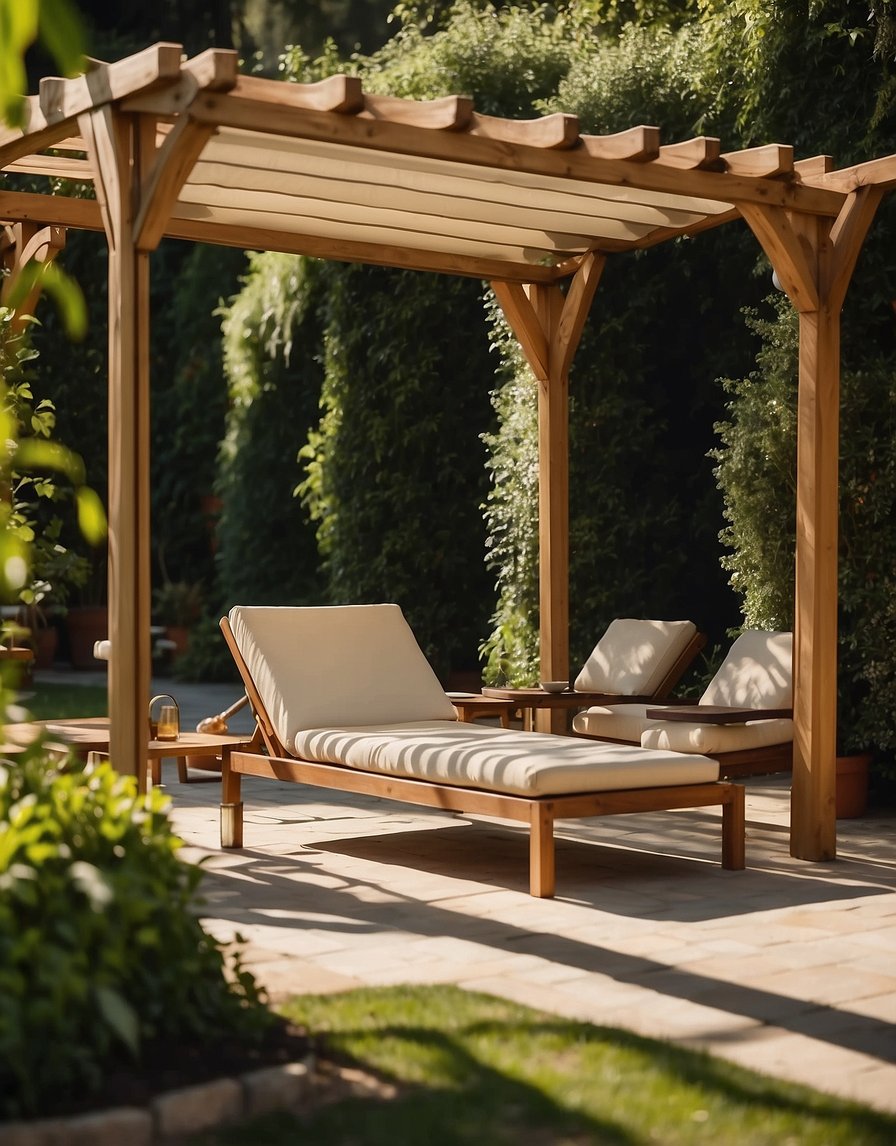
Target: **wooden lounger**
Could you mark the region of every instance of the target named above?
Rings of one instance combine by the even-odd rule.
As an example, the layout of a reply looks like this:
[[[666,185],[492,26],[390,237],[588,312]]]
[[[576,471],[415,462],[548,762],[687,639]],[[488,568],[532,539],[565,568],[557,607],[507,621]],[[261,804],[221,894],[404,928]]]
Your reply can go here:
[[[396,722],[392,728],[370,727],[369,708],[332,727],[312,724],[300,733],[304,743],[318,745],[342,744],[347,762],[308,758],[287,749],[255,675],[263,676],[266,689],[290,659],[288,647],[258,667],[259,648],[250,650],[257,669],[253,672],[228,618],[220,625],[241,674],[257,721],[256,741],[251,750],[234,751],[224,765],[222,776],[221,845],[226,848],[243,847],[242,775],[265,777],[385,798],[454,812],[485,814],[530,825],[530,891],[533,896],[550,897],[555,891],[554,820],[709,806],[722,806],[722,867],[735,870],[744,868],[744,793],[741,786],[716,780],[717,770],[706,758],[656,753],[629,747],[605,750],[607,774],[614,773],[612,788],[605,790],[563,791],[532,795],[395,774],[395,759],[431,758],[430,767],[448,768],[450,774],[463,775],[464,760],[480,745],[488,757],[500,757],[505,746],[527,764],[527,753],[557,755],[567,785],[575,783],[579,758],[590,757],[593,769],[603,767],[601,752],[570,738],[473,726],[421,714],[418,721]],[[620,760],[623,774],[652,776],[669,774],[670,784],[620,787]],[[371,751],[371,746],[390,757],[380,772],[367,762],[361,767],[351,766],[352,755]],[[241,618],[263,610],[232,610]],[[706,779],[687,783],[689,771]],[[297,665],[304,651],[293,649]],[[479,781],[471,774],[465,777],[471,784]],[[352,709],[351,694],[343,703]],[[396,719],[389,713],[384,724]],[[282,708],[278,693],[275,708]],[[371,690],[381,683],[371,680]],[[363,710],[363,697],[356,704]]]

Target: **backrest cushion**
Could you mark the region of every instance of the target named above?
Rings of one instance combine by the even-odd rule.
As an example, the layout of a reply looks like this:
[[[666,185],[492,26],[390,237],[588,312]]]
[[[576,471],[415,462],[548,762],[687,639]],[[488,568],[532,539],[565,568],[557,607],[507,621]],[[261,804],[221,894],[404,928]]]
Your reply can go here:
[[[701,704],[755,708],[792,708],[792,634],[788,632],[775,632],[747,630],[736,639],[723,663],[700,699]]]
[[[633,619],[616,619],[610,624],[574,681],[575,690],[624,695],[652,695],[696,633],[696,626],[691,621],[668,621]]]
[[[228,615],[233,634],[277,733],[284,745],[293,743],[297,732],[306,729],[456,719],[456,713],[396,604],[321,607],[263,607],[235,606]]]

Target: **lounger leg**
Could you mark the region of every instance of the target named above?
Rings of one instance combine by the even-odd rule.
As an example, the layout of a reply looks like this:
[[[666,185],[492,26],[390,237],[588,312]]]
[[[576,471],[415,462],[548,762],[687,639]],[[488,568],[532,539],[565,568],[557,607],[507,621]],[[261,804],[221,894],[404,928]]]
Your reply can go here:
[[[222,753],[222,788],[220,818],[221,848],[241,848],[243,843],[243,805],[241,799],[241,775],[231,769],[229,748],[225,747]]]
[[[555,890],[555,854],[553,832],[554,812],[552,803],[535,803],[532,808],[530,826],[530,895],[537,897],[553,897]]]
[[[730,870],[741,870],[745,868],[745,787],[739,784],[731,784],[731,799],[722,804],[722,868]]]

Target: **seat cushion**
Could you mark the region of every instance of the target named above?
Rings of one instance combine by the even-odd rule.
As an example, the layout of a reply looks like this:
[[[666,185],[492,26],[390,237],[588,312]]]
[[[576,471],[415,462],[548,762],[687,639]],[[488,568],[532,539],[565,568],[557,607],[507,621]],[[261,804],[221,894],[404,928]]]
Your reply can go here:
[[[793,740],[793,722],[789,719],[770,719],[737,724],[714,724],[704,725],[686,722],[655,722],[642,733],[640,742],[643,747],[658,750],[667,750],[688,753],[696,752],[713,754],[740,751],[787,743]]]
[[[299,758],[343,765],[362,771],[531,797],[538,796],[672,786],[716,781],[719,771],[718,763],[697,755],[645,750],[635,746],[598,744],[562,736],[517,731],[489,726],[437,721],[364,727],[348,726],[301,731],[289,746]]]
[[[444,692],[398,606],[391,604],[369,605],[320,607],[259,607],[235,606],[228,615],[233,634],[281,742],[288,746],[301,729],[456,719],[456,711]]]
[[[574,732],[582,735],[626,741],[636,745],[640,744],[642,732],[657,722],[646,719],[647,705],[640,703],[627,703],[617,705],[593,706],[576,714],[573,719],[572,726]]]
[[[691,621],[667,621],[632,619],[616,619],[611,623],[573,682],[576,690],[608,693],[615,695],[652,695],[696,633],[696,626]]]
[[[700,699],[701,704],[755,708],[792,708],[792,634],[788,632],[772,632],[747,630],[736,639],[723,663]]]

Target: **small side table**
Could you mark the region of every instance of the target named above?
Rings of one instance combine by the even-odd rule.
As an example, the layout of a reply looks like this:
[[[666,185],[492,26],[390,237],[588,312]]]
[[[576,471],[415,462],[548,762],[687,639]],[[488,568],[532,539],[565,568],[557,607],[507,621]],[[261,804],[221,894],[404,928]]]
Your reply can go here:
[[[488,718],[498,718],[502,727],[510,728],[510,717],[516,706],[511,700],[499,699],[479,694],[452,692],[448,692],[448,697],[457,711],[461,722],[474,723],[477,719]]]
[[[201,778],[211,780],[221,773],[223,756],[236,748],[249,747],[252,736],[182,732],[176,741],[148,740],[146,751],[150,782],[154,785],[161,783],[161,761],[167,758],[176,759],[179,782],[194,782],[189,778],[187,760],[196,761],[195,768],[214,774]],[[95,755],[109,757],[110,723],[108,716],[45,721],[16,727],[35,730],[42,728],[55,746],[66,746],[85,756]]]

